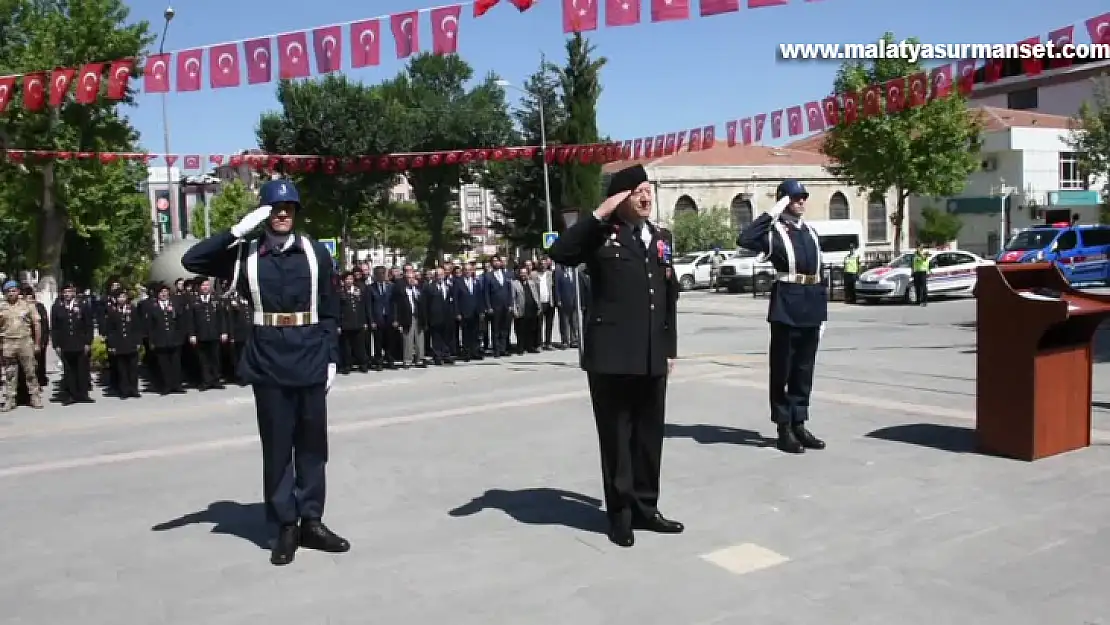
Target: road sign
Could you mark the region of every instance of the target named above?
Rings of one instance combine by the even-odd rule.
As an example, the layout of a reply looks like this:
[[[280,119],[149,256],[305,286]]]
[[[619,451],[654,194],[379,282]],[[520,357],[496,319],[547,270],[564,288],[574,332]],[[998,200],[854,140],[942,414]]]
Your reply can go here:
[[[337,258],[338,250],[337,243],[337,239],[321,239],[321,243],[327,248],[330,254],[333,258]]]
[[[559,235],[557,232],[550,231],[543,233],[543,247],[545,250],[550,248],[555,242],[558,239]]]

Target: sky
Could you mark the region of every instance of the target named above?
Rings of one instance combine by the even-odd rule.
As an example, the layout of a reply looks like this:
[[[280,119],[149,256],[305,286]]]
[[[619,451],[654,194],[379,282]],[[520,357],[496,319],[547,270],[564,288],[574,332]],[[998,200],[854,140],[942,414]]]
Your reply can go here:
[[[602,3],[602,27],[587,36],[608,61],[602,75],[604,90],[597,109],[600,132],[624,140],[717,124],[717,137],[724,137],[724,122],[828,96],[837,67],[835,62],[777,60],[779,43],[849,43],[874,41],[885,31],[931,43],[1012,43],[1075,23],[1077,42],[1089,42],[1083,22],[1108,10],[1105,0],[927,0],[827,0],[810,4],[797,0],[791,5],[660,24],[647,23],[649,0],[643,0],[643,23],[634,27],[604,28],[604,0],[594,0]],[[178,0],[166,40],[166,51],[240,40],[436,6],[444,0],[376,0],[372,2],[306,2],[302,0]],[[562,32],[561,0],[543,0],[523,15],[505,0],[479,19],[466,6],[460,26],[459,53],[482,76],[491,71],[518,86],[539,67],[541,53],[554,62],[565,61],[565,36]],[[203,91],[167,94],[171,154],[229,154],[256,147],[255,130],[260,114],[277,108],[274,84],[212,90],[205,75]],[[142,146],[151,152],[164,153],[161,95],[140,93],[128,115],[140,132]],[[392,57],[392,39],[385,37],[380,67],[350,70],[349,50],[344,53],[344,73],[369,85],[396,75],[405,63]],[[148,20],[159,35],[163,25],[164,0],[125,0],[132,10],[130,20]],[[421,23],[421,45],[430,46],[430,25],[425,14]],[[383,36],[389,32],[388,19],[382,23]]]

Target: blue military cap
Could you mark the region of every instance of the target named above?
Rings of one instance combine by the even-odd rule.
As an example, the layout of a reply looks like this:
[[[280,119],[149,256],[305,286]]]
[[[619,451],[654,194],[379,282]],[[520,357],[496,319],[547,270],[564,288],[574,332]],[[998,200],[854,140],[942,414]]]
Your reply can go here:
[[[299,209],[301,204],[298,191],[292,181],[281,179],[269,181],[263,184],[259,192],[259,202],[260,206],[272,206],[281,202],[288,202],[296,204]]]
[[[801,183],[794,179],[786,179],[776,188],[776,201],[784,197],[808,199],[809,195],[805,187]]]
[[[2,291],[6,292],[12,289],[19,289],[20,287],[18,282],[14,280],[9,280],[3,284]]]

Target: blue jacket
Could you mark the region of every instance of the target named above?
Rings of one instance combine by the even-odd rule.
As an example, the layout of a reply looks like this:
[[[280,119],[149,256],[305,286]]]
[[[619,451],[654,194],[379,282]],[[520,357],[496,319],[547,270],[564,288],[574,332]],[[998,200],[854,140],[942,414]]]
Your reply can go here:
[[[820,251],[814,240],[814,235],[804,223],[801,228],[788,224],[782,224],[788,236],[786,242],[774,226],[776,219],[764,212],[741,232],[738,241],[740,247],[766,255],[780,276],[788,274],[790,270],[785,245],[790,245],[795,261],[795,273],[806,275],[816,275],[821,269]],[[823,283],[812,285],[792,283],[776,280],[771,289],[767,321],[798,327],[817,327],[827,320],[827,289]]]

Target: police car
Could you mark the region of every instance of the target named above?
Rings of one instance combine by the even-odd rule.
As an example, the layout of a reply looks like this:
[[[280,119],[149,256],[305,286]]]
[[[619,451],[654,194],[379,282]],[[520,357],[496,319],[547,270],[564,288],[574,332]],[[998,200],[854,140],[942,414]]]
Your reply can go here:
[[[681,289],[685,291],[700,287],[706,287],[710,286],[713,251],[703,251],[687,254],[673,260],[673,270],[678,278]],[[726,261],[734,256],[736,252],[722,250],[718,252],[722,257],[722,262]]]
[[[928,251],[929,269],[927,283],[929,297],[973,295],[977,279],[977,268],[982,265],[989,265],[995,262],[969,252],[958,250]],[[912,287],[912,265],[913,253],[905,253],[885,265],[864,272],[857,278],[856,289],[857,302],[868,303],[886,299],[911,304],[917,304],[916,292]]]
[[[1071,283],[1110,283],[1110,227],[1102,225],[1080,225],[1072,226],[1064,222],[1051,225],[1036,226],[1021,231],[1011,239],[996,259],[999,264],[1038,262],[1054,262]]]

